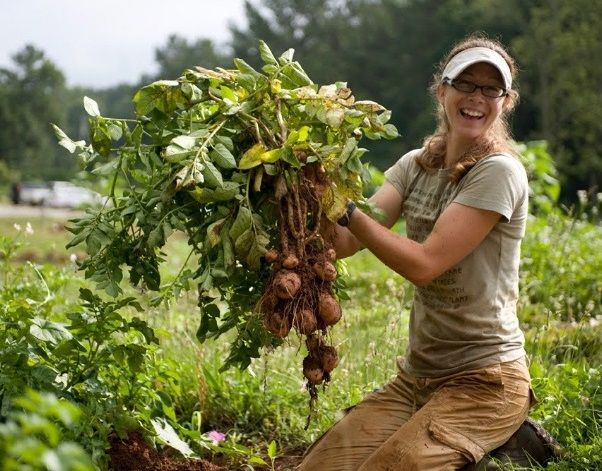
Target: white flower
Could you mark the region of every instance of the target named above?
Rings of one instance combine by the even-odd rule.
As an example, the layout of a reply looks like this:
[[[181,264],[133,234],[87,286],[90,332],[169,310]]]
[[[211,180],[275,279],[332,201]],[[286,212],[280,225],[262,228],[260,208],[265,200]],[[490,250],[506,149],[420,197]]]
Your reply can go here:
[[[71,253],[69,258],[72,263],[76,263],[78,258],[76,254],[75,253]]]
[[[20,224],[14,223],[13,226],[16,231],[21,232],[22,228]]]
[[[31,222],[27,222],[26,224],[25,233],[28,235],[33,235],[34,233],[34,231],[30,223]]]

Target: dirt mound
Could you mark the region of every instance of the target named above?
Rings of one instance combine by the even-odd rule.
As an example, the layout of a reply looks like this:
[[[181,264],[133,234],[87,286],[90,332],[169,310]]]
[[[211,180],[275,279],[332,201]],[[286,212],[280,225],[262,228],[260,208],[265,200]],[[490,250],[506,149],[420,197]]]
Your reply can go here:
[[[203,460],[197,459],[191,459],[187,460],[175,458],[159,452],[147,444],[140,433],[132,432],[124,441],[116,435],[109,436],[110,448],[108,452],[109,458],[109,469],[116,471],[226,471],[226,468],[220,467]]]

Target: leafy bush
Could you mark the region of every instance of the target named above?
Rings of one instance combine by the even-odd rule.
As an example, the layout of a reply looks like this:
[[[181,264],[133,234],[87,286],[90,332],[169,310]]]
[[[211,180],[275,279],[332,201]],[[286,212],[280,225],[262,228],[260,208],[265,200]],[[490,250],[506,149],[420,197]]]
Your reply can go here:
[[[16,408],[10,411],[4,423],[0,423],[0,468],[5,471],[47,470],[54,471],[92,471],[96,469],[91,459],[80,445],[74,441],[66,439],[66,435],[73,437],[75,429],[82,423],[82,412],[76,405],[64,400],[60,400],[53,394],[29,390],[25,394],[14,399]]]

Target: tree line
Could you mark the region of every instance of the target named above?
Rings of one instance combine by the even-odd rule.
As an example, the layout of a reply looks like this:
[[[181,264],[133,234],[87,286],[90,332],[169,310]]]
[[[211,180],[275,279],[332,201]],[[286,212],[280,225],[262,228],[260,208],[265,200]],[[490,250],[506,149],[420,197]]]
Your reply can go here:
[[[154,76],[142,75],[138,82],[98,90],[66,87],[64,74],[36,47],[29,45],[14,55],[12,67],[0,69],[0,175],[45,179],[69,177],[77,171],[77,162],[57,146],[49,122],[56,123],[76,139],[87,138],[87,123],[81,100],[84,94],[94,98],[107,116],[126,117],[133,113],[131,98],[137,88],[154,80],[177,78],[183,70],[198,64],[208,68],[232,67],[232,57],[240,57],[253,65],[259,65],[258,39],[263,39],[275,50],[291,48],[312,79],[318,83],[347,82],[358,98],[375,100],[390,108],[402,138],[389,142],[368,142],[367,160],[383,170],[403,153],[418,146],[435,125],[434,104],[427,90],[437,63],[456,40],[476,31],[501,40],[517,60],[520,68],[518,83],[521,100],[511,124],[515,138],[520,141],[546,140],[560,172],[565,200],[573,199],[577,190],[588,190],[593,194],[602,188],[602,91],[602,1],[580,0],[377,0],[262,0],[245,3],[246,25],[230,27],[230,40],[225,44],[217,44],[208,37],[190,41],[173,34],[154,53],[160,71]]]

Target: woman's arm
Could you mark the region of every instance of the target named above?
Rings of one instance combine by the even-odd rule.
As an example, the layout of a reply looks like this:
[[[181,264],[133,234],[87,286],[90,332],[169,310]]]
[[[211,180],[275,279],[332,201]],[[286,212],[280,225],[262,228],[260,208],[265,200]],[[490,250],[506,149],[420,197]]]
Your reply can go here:
[[[421,244],[391,231],[357,209],[353,213],[348,228],[356,244],[365,246],[389,267],[419,287],[425,285],[460,261],[476,248],[484,239],[501,217],[498,212],[466,206],[458,203],[452,203],[440,216],[428,238]]]
[[[401,214],[401,196],[394,186],[386,181],[369,200],[382,210],[385,216],[384,220],[380,223],[376,221],[372,221],[384,228],[391,228],[399,218]],[[334,243],[334,247],[337,253],[337,258],[344,258],[354,254],[364,246],[362,244],[351,231],[344,227],[336,225],[336,233]]]

